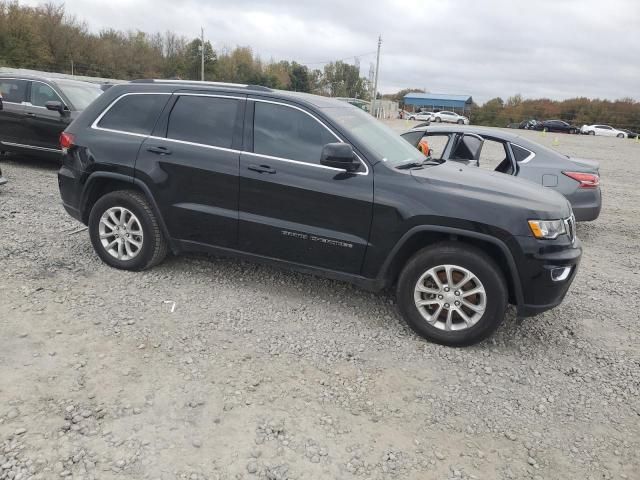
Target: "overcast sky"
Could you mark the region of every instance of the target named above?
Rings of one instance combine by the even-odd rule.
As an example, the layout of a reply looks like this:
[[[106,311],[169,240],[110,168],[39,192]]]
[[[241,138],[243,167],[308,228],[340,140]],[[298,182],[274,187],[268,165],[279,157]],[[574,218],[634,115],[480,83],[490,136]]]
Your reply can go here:
[[[322,68],[322,61],[342,59],[351,63],[358,54],[362,72],[367,77],[370,63],[374,61],[378,33],[382,34],[379,90],[386,93],[409,87],[424,88],[433,93],[470,94],[480,103],[497,96],[506,97],[520,92],[524,97],[547,97],[558,99],[580,96],[607,98],[631,97],[640,101],[640,2],[634,0],[264,0],[65,0],[66,9],[88,23],[93,32],[108,27],[124,30],[162,31],[169,30],[191,37],[198,36],[201,24],[205,29],[205,36],[217,49],[239,45],[252,47],[263,59],[286,59],[308,64],[310,68]],[[40,1],[22,0],[26,4],[36,4]]]

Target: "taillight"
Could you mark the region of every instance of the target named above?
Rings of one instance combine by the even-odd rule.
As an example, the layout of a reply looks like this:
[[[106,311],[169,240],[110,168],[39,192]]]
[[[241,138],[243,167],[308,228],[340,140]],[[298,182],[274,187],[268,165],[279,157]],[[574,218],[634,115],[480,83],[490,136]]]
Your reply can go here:
[[[74,144],[75,139],[73,134],[66,132],[62,132],[59,138],[59,142],[62,149],[65,150],[73,146]]]
[[[599,182],[600,178],[597,174],[586,173],[580,172],[561,172],[565,175],[580,183],[579,188],[595,188],[599,186]]]

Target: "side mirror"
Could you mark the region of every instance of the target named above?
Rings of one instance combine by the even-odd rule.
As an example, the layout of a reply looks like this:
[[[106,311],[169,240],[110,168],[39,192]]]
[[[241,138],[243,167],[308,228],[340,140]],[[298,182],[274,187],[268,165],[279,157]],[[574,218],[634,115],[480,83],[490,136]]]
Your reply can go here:
[[[349,172],[357,170],[360,164],[355,155],[351,145],[344,143],[330,143],[323,146],[320,163],[326,166],[343,169]]]
[[[64,111],[65,107],[60,101],[47,101],[45,104],[46,109],[50,110],[51,111],[56,111],[62,115],[63,115],[65,110]]]

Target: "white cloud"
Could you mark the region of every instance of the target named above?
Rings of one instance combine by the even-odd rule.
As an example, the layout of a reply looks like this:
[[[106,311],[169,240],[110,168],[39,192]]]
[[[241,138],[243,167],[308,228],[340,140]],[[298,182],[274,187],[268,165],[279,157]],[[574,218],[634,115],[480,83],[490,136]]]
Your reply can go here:
[[[326,0],[322,1],[190,0],[179,2],[164,0],[65,0],[66,11],[86,20],[92,31],[110,27],[123,30],[163,31],[171,30],[189,37],[197,37],[201,24],[214,47],[249,45],[266,61],[272,58],[312,62],[346,58],[365,53],[360,59],[363,75],[368,71],[379,32],[383,35],[379,88],[385,93],[407,87],[422,87],[434,92],[471,94],[478,101],[520,93],[526,97],[564,98],[578,96],[609,98],[631,97],[640,100],[640,9],[634,0],[455,0],[388,0],[364,1]],[[37,1],[22,1],[28,4],[41,3]],[[314,69],[323,65],[310,64]]]

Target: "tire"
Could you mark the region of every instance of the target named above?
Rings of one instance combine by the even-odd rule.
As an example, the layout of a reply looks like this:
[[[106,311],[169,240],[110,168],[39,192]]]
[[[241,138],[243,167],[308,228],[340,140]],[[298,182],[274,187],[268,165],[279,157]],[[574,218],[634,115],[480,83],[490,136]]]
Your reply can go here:
[[[407,119],[411,120],[415,120],[415,117],[413,116],[411,116]]]
[[[543,132],[549,132],[549,128],[547,127],[543,127]]]
[[[462,125],[463,123],[464,125],[464,121],[462,120],[458,120],[457,123],[458,124]]]
[[[145,196],[139,192],[127,190],[121,190],[108,193],[99,199],[94,205],[89,216],[89,234],[94,249],[100,258],[107,264],[118,269],[138,271],[150,268],[158,264],[166,257],[168,250],[168,244],[157,219]],[[109,210],[122,221],[124,214],[124,221],[135,219],[130,227],[118,232],[119,239],[108,224],[119,225],[108,214]],[[124,239],[124,235],[134,242],[139,243],[139,248],[129,244],[132,254],[129,256],[129,250],[123,246],[130,241]],[[101,228],[106,242],[117,242],[111,249],[111,253],[101,238]],[[122,229],[122,223],[118,228]],[[132,215],[127,216],[126,212]],[[140,230],[141,234],[136,235]]]
[[[588,134],[594,136],[595,136],[595,131],[589,131]]]
[[[435,121],[439,123],[443,121],[442,120],[440,117],[436,117],[435,120]]]
[[[396,294],[400,313],[409,326],[419,335],[436,343],[456,347],[474,344],[487,337],[495,331],[504,320],[508,297],[507,287],[503,273],[494,261],[482,251],[470,245],[448,242],[426,247],[414,255],[406,264],[399,277]],[[457,285],[458,291],[441,292],[445,298],[436,300],[437,295],[417,292],[416,288],[419,281],[426,276],[427,279],[434,278],[427,275],[435,268],[438,276],[445,274],[444,270],[437,271],[437,267],[454,266],[451,284],[461,279],[463,274],[454,270],[461,269],[471,273],[475,279]],[[462,305],[454,308],[449,304],[443,304],[449,297],[453,299],[462,297],[451,296],[477,288],[476,280],[484,291],[484,302],[480,293],[466,297],[475,308],[484,304],[484,309],[476,313]],[[424,300],[425,295],[427,299],[431,298],[439,304],[423,307],[436,309],[441,306],[443,310],[431,312],[435,323],[429,323],[415,302]],[[463,309],[467,317],[475,315],[473,323],[466,324],[455,309]],[[450,310],[452,319],[451,326],[447,331],[446,320]],[[439,277],[444,288],[450,283]]]
[[[621,134],[617,134],[617,138],[624,138],[624,134],[620,133]]]

